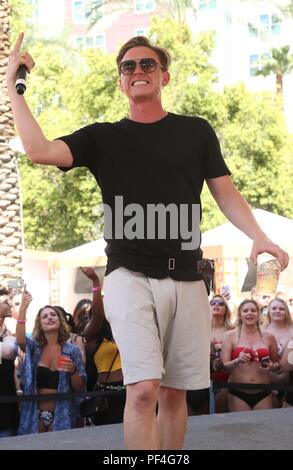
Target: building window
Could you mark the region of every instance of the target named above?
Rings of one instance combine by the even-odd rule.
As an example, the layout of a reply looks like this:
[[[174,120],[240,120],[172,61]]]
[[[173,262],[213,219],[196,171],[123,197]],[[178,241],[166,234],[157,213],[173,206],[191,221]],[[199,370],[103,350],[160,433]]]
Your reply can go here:
[[[254,38],[258,37],[258,31],[257,27],[250,23],[248,24],[249,32],[249,36],[250,38]]]
[[[250,75],[251,77],[255,77],[258,71],[269,61],[271,57],[270,53],[265,53],[261,54],[256,54],[250,55]]]
[[[248,23],[249,37],[253,38],[271,35],[275,36],[281,34],[281,19],[277,15],[273,14],[271,15],[267,14],[263,14],[256,18],[252,23]]]
[[[208,10],[213,10],[217,8],[217,0],[199,0],[199,4],[198,6],[199,10],[203,11]]]
[[[86,47],[93,47],[94,45],[94,38],[91,36],[87,36],[85,39],[85,43]]]
[[[84,45],[84,37],[76,37],[75,40],[76,47],[82,49]]]
[[[85,23],[85,7],[84,0],[74,0],[73,3],[73,22],[76,24],[80,24]]]
[[[155,5],[155,4],[154,0],[135,0],[134,7],[135,11],[138,12],[149,12],[154,11]]]
[[[32,17],[34,18],[38,18],[39,16],[39,0],[26,0],[27,3],[33,7],[32,13]]]
[[[272,35],[279,35],[281,32],[281,20],[277,15],[273,14],[271,18],[271,29]]]
[[[98,34],[95,39],[95,43],[98,48],[99,46],[99,48],[104,50],[105,48],[105,36],[102,32],[101,34]]]
[[[257,71],[259,70],[259,55],[255,54],[256,55],[250,55],[250,76],[255,76]]]
[[[146,36],[147,34],[147,29],[143,28],[137,28],[139,29],[135,29],[134,34],[134,36]]]
[[[259,22],[261,30],[267,32],[269,31],[270,19],[269,15],[267,14],[263,14],[265,15],[260,15]]]

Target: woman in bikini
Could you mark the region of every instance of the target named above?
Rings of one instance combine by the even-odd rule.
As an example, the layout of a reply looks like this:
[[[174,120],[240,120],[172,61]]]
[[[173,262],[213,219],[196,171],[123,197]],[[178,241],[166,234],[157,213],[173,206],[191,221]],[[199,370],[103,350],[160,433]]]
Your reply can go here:
[[[222,358],[225,370],[230,373],[228,382],[232,383],[255,384],[270,384],[270,372],[275,371],[279,369],[277,344],[273,334],[260,330],[260,316],[258,304],[252,300],[245,300],[239,305],[237,316],[237,328],[231,331],[226,334],[222,346]],[[270,390],[264,390],[244,389],[229,389],[228,399],[230,411],[242,411],[272,409],[272,399]]]

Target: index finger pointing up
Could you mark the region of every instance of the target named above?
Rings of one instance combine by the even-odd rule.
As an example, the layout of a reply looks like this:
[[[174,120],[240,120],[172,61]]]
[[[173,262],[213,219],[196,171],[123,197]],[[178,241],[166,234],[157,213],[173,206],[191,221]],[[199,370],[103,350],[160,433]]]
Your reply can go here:
[[[22,42],[24,37],[24,33],[22,33],[24,32],[20,33],[18,37],[14,47],[13,50],[15,52],[20,52]]]

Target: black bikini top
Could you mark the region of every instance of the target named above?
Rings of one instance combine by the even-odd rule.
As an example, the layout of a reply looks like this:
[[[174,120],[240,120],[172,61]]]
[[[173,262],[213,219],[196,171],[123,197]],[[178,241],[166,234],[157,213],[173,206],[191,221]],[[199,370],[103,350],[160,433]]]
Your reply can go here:
[[[56,390],[58,389],[59,379],[59,371],[55,371],[43,366],[38,366],[37,371],[37,388],[40,389],[52,389]]]

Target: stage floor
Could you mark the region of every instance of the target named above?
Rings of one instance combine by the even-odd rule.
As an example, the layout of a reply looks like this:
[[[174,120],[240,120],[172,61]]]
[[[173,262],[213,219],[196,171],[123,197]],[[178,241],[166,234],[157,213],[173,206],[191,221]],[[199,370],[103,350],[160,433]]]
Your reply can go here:
[[[293,450],[293,444],[292,432],[293,426],[293,408],[275,410],[195,416],[188,419],[188,429],[184,449],[195,450]],[[111,425],[97,427],[22,436],[0,439],[0,450],[120,450],[124,449],[122,425]]]

